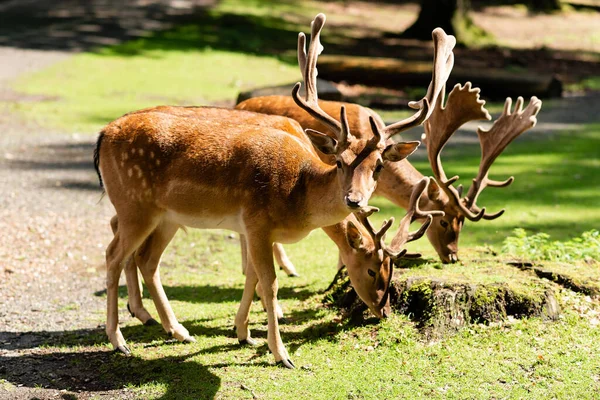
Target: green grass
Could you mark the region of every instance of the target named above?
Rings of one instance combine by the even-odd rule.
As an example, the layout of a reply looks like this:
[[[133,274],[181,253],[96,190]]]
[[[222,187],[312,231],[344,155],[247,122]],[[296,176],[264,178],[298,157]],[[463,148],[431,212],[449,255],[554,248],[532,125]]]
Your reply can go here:
[[[48,100],[41,102],[8,103],[9,108],[22,113],[24,117],[40,124],[83,133],[96,133],[103,125],[132,110],[163,104],[178,105],[204,105],[214,103],[232,104],[240,91],[250,88],[294,82],[300,79],[295,53],[297,32],[309,26],[286,21],[283,16],[309,22],[316,13],[309,1],[298,7],[291,2],[259,1],[246,2],[231,0],[221,2],[214,8],[198,16],[191,22],[168,31],[155,33],[140,39],[74,56],[43,71],[22,78],[14,85],[14,89],[25,94],[41,94]]]
[[[243,285],[237,239],[228,237],[228,232],[191,230],[189,234],[179,233],[165,255],[161,275],[176,314],[199,342],[185,345],[167,341],[160,327],[145,328],[125,313],[125,290],[120,301],[121,319],[125,321],[123,332],[132,348],[134,357],[112,356],[100,366],[100,380],[111,382],[116,388],[124,387],[143,399],[252,398],[252,392],[260,398],[277,399],[291,398],[339,399],[356,398],[374,399],[387,398],[593,398],[600,388],[597,355],[600,350],[600,331],[591,324],[586,312],[598,311],[598,306],[587,302],[583,296],[566,291],[559,292],[559,300],[565,313],[558,321],[549,322],[539,319],[513,320],[498,324],[472,326],[434,342],[426,342],[407,317],[396,315],[379,324],[356,327],[340,322],[336,313],[322,306],[320,293],[333,277],[337,254],[321,232],[316,232],[298,244],[287,247],[303,276],[293,279],[280,275],[280,297],[283,308],[292,322],[281,327],[283,339],[298,369],[291,371],[275,367],[266,346],[266,317],[257,300],[251,313],[251,331],[262,343],[258,348],[239,348],[231,329]],[[70,353],[77,361],[107,341],[99,329],[96,334],[66,338],[63,346],[46,349],[56,354]],[[457,265],[440,268],[423,267],[422,273],[440,277],[463,276],[467,279],[480,271]],[[532,278],[515,268],[504,267],[516,276]],[[149,300],[144,301],[153,316],[156,312]]]
[[[55,97],[57,100],[35,103],[22,103],[13,107],[27,116],[34,116],[40,124],[53,126],[78,132],[90,133],[98,131],[100,127],[129,111],[161,104],[180,105],[204,105],[218,101],[234,99],[240,90],[256,86],[287,83],[299,78],[297,68],[274,59],[210,49],[200,49],[193,51],[173,51],[153,50],[150,55],[146,53],[142,56],[125,56],[114,53],[100,54],[84,54],[76,56],[24,80],[15,87],[18,91],[31,94],[44,94]]]

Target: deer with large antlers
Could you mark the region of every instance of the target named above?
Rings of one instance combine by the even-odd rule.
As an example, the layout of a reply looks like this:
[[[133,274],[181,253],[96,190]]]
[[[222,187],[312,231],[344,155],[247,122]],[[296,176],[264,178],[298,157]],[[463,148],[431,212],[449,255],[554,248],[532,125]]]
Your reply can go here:
[[[491,151],[491,138],[497,142],[494,152],[482,159],[480,174],[471,188],[471,193],[461,200],[456,189],[449,187],[455,180],[447,182],[445,176],[436,175],[437,181],[443,181],[445,185],[432,181],[421,201],[421,207],[426,210],[444,210],[444,216],[436,216],[427,233],[428,238],[441,259],[445,263],[458,261],[458,242],[465,218],[474,221],[499,217],[501,213],[493,215],[483,214],[478,217],[480,211],[475,204],[475,194],[480,192],[486,186],[498,186],[498,183],[487,179],[485,174],[495,159],[514,138],[535,125],[535,117],[542,103],[536,98],[532,98],[528,112],[509,119],[501,117],[498,122],[501,126],[495,124],[492,133],[485,135],[482,130],[477,131],[486,153]],[[429,136],[438,134],[440,124],[445,124],[445,129],[451,129],[445,141],[463,124],[469,121],[481,119],[487,120],[491,118],[484,106],[485,102],[479,98],[479,89],[473,87],[468,83],[463,86],[456,86],[443,109],[443,95],[431,102],[431,118],[424,124]],[[407,208],[413,188],[424,177],[406,159],[399,162],[386,164],[380,176],[375,194],[383,196],[402,208]],[[289,117],[298,121],[304,129],[323,129],[319,122],[295,104],[294,100],[287,96],[266,96],[249,99],[239,104],[235,108]],[[346,106],[351,130],[357,136],[370,135],[369,119],[373,119],[383,127],[383,121],[373,110],[354,104],[330,101],[320,101],[318,105],[334,119],[337,108]],[[455,42],[453,37],[445,35],[441,29],[436,29],[432,34],[436,56],[444,49],[447,53],[446,57],[439,56],[434,63],[435,71],[448,77],[453,64],[453,57],[451,51]],[[442,171],[438,155],[442,148],[434,143],[427,146],[430,163],[434,171]],[[277,258],[284,261],[282,267],[291,275],[296,273],[294,266],[285,254],[282,246],[276,246],[274,250]],[[321,155],[324,161],[332,163],[331,159]],[[505,182],[505,186],[511,183],[512,178]]]
[[[323,163],[309,146],[284,130],[237,121],[236,110],[217,121],[191,115],[182,107],[143,110],[127,114],[107,125],[100,134],[95,153],[95,164],[108,196],[116,211],[115,234],[106,251],[107,273],[107,334],[113,346],[126,354],[130,353],[118,326],[117,292],[119,276],[126,260],[134,256],[158,310],[164,328],[179,340],[192,341],[189,333],[174,317],[160,282],[158,263],[162,253],[178,229],[183,226],[210,229],[230,229],[244,235],[247,240],[248,265],[243,296],[235,321],[238,341],[249,344],[248,316],[256,284],[261,282],[268,316],[268,345],[277,362],[289,368],[294,368],[280,336],[276,315],[277,303],[277,282],[273,264],[272,248],[274,242],[292,243],[305,236],[313,229],[338,223],[351,213],[366,209],[384,161],[399,161],[414,151],[419,142],[386,143],[387,136],[424,122],[429,112],[429,105],[438,93],[432,93],[414,105],[420,107],[414,116],[383,131],[372,119],[373,134],[367,138],[356,138],[349,130],[345,108],[341,107],[340,122],[329,117],[319,108],[316,90],[312,84],[316,78],[316,59],[320,48],[319,35],[326,18],[320,13],[314,20],[304,76],[307,88],[307,100],[299,99],[298,88],[293,92],[298,103],[327,126],[332,136],[315,131],[307,131],[308,138],[317,149],[336,158],[337,168]]]

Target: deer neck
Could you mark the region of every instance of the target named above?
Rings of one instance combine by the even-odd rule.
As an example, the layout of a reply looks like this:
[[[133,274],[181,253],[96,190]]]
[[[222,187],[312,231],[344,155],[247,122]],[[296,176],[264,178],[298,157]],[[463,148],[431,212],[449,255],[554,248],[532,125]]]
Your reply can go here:
[[[379,178],[377,188],[375,193],[384,197],[391,201],[395,204],[404,209],[408,209],[412,192],[414,188],[424,176],[405,159],[398,162],[386,162],[382,173]],[[436,210],[436,204],[430,198],[427,193],[423,193],[419,205],[424,210]]]
[[[352,249],[348,243],[346,239],[346,233],[347,221],[350,220],[357,221],[355,217],[351,213],[342,221],[334,225],[328,226],[322,228],[325,233],[335,242],[338,247],[342,261],[346,265],[348,265],[348,260],[346,259],[346,255],[351,253]],[[355,223],[357,227],[362,226],[357,222]]]
[[[337,172],[337,168],[320,162],[317,167],[310,170],[306,175],[307,194],[306,199],[306,211],[310,218],[310,223],[317,227],[321,227],[338,223],[346,217],[350,212],[344,203],[342,189],[339,183]]]

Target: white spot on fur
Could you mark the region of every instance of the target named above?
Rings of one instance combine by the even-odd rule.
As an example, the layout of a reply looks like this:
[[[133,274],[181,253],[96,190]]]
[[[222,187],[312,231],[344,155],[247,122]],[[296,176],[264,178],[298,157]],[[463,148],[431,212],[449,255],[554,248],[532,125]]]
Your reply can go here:
[[[157,159],[156,161],[156,165],[159,166],[160,166],[161,161],[159,160],[161,159]]]
[[[131,151],[132,156],[134,153],[135,155],[136,149],[136,148],[132,148]]]
[[[155,155],[153,151],[150,151],[150,159],[154,159]]]
[[[144,152],[144,151],[141,147],[138,152],[140,156],[143,156]]]
[[[128,176],[131,177],[132,177],[133,173],[133,172],[132,168],[129,168],[127,172]]]

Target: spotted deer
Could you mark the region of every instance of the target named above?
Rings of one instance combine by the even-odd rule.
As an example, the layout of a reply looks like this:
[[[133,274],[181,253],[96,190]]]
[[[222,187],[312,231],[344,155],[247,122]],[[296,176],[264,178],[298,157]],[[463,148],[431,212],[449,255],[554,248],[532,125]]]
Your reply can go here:
[[[268,345],[277,362],[288,368],[294,367],[280,337],[277,317],[277,285],[272,252],[274,242],[287,243],[298,241],[315,228],[334,225],[352,213],[369,210],[368,201],[375,189],[377,177],[386,161],[400,161],[414,151],[419,142],[388,143],[389,136],[422,123],[426,119],[439,92],[432,90],[412,106],[417,110],[414,116],[386,127],[380,127],[371,119],[372,136],[356,138],[349,129],[345,107],[341,107],[339,120],[332,118],[319,108],[316,87],[316,61],[321,48],[319,35],[326,18],[320,13],[313,22],[310,49],[300,57],[306,89],[306,100],[298,95],[300,84],[294,89],[294,97],[299,104],[327,127],[332,136],[310,130],[305,131],[311,143],[322,152],[335,157],[337,167],[324,163],[306,143],[280,129],[238,122],[235,110],[218,121],[187,115],[185,108],[165,109],[148,109],[130,113],[108,124],[100,133],[95,152],[95,164],[107,195],[116,210],[115,234],[106,251],[107,275],[107,334],[112,345],[126,355],[130,352],[118,326],[117,292],[120,273],[129,258],[134,256],[158,310],[164,329],[181,341],[194,341],[189,333],[175,318],[161,284],[158,269],[160,257],[178,229],[185,226],[208,229],[227,229],[239,232],[246,237],[248,263],[245,286],[235,322],[238,340],[242,343],[252,343],[247,321],[256,283],[261,282],[268,319]],[[373,285],[355,277],[357,293],[365,300],[361,291],[374,291]],[[385,271],[376,271],[384,285],[389,285],[390,275]],[[439,77],[429,87],[443,87]],[[299,42],[304,49],[305,36],[300,33]],[[361,270],[365,277],[370,275],[366,268]]]
[[[424,210],[442,210],[445,214],[437,216],[427,232],[428,238],[444,264],[458,262],[458,242],[465,218],[474,222],[483,219],[490,220],[499,217],[502,213],[480,215],[472,210],[474,206],[473,195],[485,187],[473,186],[471,196],[461,199],[454,190],[448,187],[455,181],[447,182],[439,161],[439,153],[442,148],[427,145],[430,165],[436,173],[436,181],[432,181],[426,194],[422,197],[421,206]],[[471,87],[470,83],[455,87],[444,108],[442,99],[432,104],[432,114],[437,118],[430,118],[425,127],[429,134],[438,132],[432,127],[445,121],[446,129],[451,129],[450,136],[464,123],[474,120],[490,120],[491,116],[484,107],[485,102],[479,98],[479,89]],[[424,176],[405,159],[399,162],[386,164],[379,178],[375,194],[383,196],[401,208],[407,209],[412,189]],[[238,104],[235,108],[268,114],[286,116],[299,122],[304,129],[324,130],[322,124],[306,112],[289,96],[265,96],[250,99]],[[379,115],[369,108],[354,104],[321,100],[318,105],[333,118],[341,105],[346,107],[350,128],[358,138],[370,134],[369,120],[373,119],[382,127],[384,123]],[[491,162],[482,160],[482,169],[479,174],[487,171],[494,160],[514,138],[535,124],[535,117],[542,103],[536,98],[532,98],[531,103],[538,105],[532,108],[533,125],[527,127],[519,125],[519,119],[527,119],[527,115],[513,119],[500,118],[504,133],[498,132],[498,127],[494,128],[494,132],[483,137],[503,135],[511,140],[501,139],[502,147],[497,149]],[[432,34],[434,49],[445,46],[451,50],[455,43],[453,36],[446,36],[442,29],[437,28]],[[297,274],[294,266],[285,253],[282,246],[276,245],[274,251],[277,258],[283,262],[282,268],[290,275]],[[453,55],[447,59],[446,73],[449,74],[453,64]],[[333,159],[321,154],[322,159],[326,162],[333,163]],[[512,181],[511,177],[503,186],[508,186]],[[493,181],[486,186],[499,186]],[[489,142],[485,151],[491,151]],[[481,175],[482,183],[487,182]],[[478,132],[481,140],[483,134]]]

